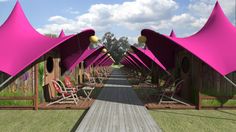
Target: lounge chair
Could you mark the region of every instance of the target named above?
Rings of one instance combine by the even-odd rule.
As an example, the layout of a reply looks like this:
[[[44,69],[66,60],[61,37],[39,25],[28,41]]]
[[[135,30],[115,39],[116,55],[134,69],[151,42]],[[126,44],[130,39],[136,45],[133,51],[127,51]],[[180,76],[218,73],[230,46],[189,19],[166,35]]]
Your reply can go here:
[[[86,95],[86,99],[87,99],[91,100],[91,96],[90,98],[91,94],[95,88],[96,84],[96,82],[95,77],[91,77],[90,74],[89,74],[85,72],[84,73],[84,74],[88,81],[89,82],[85,83],[86,87],[85,85],[82,89],[85,95]]]
[[[96,78],[91,76],[89,73],[84,72],[85,78],[87,81],[86,83],[83,83],[87,86],[96,86],[97,82],[96,84]]]
[[[177,92],[179,92],[181,88],[181,84],[183,84],[184,80],[178,79],[176,79],[172,84],[166,87],[159,88],[161,89],[161,92],[160,97],[159,104],[166,102],[167,101],[162,100],[165,98],[172,101],[186,105],[190,105],[189,104],[182,101],[176,98],[176,96],[175,96]]]
[[[77,90],[73,88],[69,88],[65,87],[65,85],[59,80],[52,80],[51,83],[52,81],[52,85],[56,91],[60,94],[62,95],[57,100],[52,102],[48,104],[47,105],[47,106],[57,103],[61,104],[62,103],[73,103],[77,104],[77,103],[79,100],[77,94]]]
[[[95,74],[96,78],[101,85],[102,83],[106,78],[106,76],[105,76],[97,70],[95,70]]]
[[[90,96],[95,87],[87,86],[83,86],[83,87],[78,89],[78,86],[74,86],[69,77],[65,77],[64,81],[66,86],[70,88],[75,88],[79,90],[77,91],[82,90],[86,97],[86,99],[87,99],[91,100]]]

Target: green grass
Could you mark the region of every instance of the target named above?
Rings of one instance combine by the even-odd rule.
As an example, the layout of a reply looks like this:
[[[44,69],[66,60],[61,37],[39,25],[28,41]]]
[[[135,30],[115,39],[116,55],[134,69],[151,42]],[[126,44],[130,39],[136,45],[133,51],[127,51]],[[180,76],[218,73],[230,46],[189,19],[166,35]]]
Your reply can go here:
[[[234,99],[225,100],[224,102],[220,102],[219,100],[215,99],[209,100],[211,99],[207,100],[202,100],[202,106],[217,106],[215,107],[219,106],[218,107],[222,105],[223,104],[225,106],[236,106],[236,100]]]
[[[149,110],[150,113],[154,119],[159,125],[164,132],[216,132],[235,132],[236,128],[236,110],[199,110],[201,111],[195,110]]]
[[[112,68],[117,68],[118,69],[124,66],[122,65],[112,65]]]
[[[55,110],[51,111],[47,110],[43,111],[34,111],[18,110],[20,111],[15,110],[7,111],[4,110],[0,111],[0,130],[4,132],[16,132],[14,131],[21,132],[67,132],[71,130],[75,125],[82,115],[84,111],[82,110]]]
[[[33,101],[25,100],[19,100],[21,101],[17,100],[0,100],[0,106],[9,106],[13,105],[20,106],[31,106],[33,105]],[[14,91],[16,92],[11,92],[6,89],[0,92],[0,96],[5,97],[10,97],[25,96],[31,96],[33,95],[32,92],[23,93],[25,92],[18,90]]]

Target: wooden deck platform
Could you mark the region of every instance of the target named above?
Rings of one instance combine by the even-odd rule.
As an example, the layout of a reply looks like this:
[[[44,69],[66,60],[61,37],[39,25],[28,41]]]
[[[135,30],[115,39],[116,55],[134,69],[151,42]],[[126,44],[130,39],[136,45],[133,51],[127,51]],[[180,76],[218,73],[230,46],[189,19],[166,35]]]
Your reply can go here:
[[[91,105],[92,105],[95,100],[93,99],[91,100],[80,100],[77,105],[73,104],[55,104],[48,106],[47,107],[47,103],[42,103],[39,105],[39,109],[44,110],[59,110],[68,109],[83,110],[89,109]]]
[[[155,132],[162,131],[150,115],[131,87],[127,80],[125,75],[124,75],[118,70],[114,70],[110,78],[105,85],[97,99],[93,104],[78,127],[76,131],[81,132],[124,132],[128,131],[139,132]]]

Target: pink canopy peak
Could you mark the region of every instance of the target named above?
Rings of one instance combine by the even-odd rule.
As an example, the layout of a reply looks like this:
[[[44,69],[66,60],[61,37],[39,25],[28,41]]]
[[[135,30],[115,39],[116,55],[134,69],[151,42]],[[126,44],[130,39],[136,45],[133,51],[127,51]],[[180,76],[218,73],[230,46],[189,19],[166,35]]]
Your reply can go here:
[[[8,74],[12,76],[14,76],[31,64],[38,59],[43,55],[56,47],[60,44],[73,37],[74,36],[70,36],[62,38],[52,38],[42,35],[35,30],[31,25],[25,15],[23,11],[19,2],[20,1],[17,1],[15,6],[8,18],[0,28],[0,41],[1,45],[0,54],[0,71],[1,71]]]
[[[159,34],[149,30],[143,30],[142,33],[149,39],[154,36],[159,43],[154,45],[148,42],[147,45],[152,52],[158,52],[159,57],[164,57],[166,51],[171,54],[173,46],[175,47],[177,45],[187,50],[203,61],[214,69],[222,75],[226,75],[236,70],[236,63],[234,60],[236,57],[235,50],[236,52],[236,29],[231,23],[225,15],[220,6],[218,1],[217,1],[213,10],[208,20],[201,30],[200,30],[195,34],[191,36],[184,38],[174,38]],[[173,59],[174,56],[170,55],[170,59]],[[168,61],[162,60],[165,64]],[[157,47],[163,47],[161,49]],[[169,46],[169,52],[167,50]]]
[[[176,35],[173,29],[172,30],[170,34],[170,37],[176,38]]]
[[[66,36],[63,29],[62,29],[60,33],[59,38],[62,38]]]

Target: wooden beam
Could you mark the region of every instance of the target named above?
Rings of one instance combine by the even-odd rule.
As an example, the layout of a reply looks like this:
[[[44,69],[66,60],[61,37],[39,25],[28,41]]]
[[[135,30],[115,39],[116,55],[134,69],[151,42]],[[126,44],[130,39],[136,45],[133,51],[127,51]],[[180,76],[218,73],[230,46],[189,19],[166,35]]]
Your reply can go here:
[[[35,97],[33,96],[13,96],[3,97],[4,96],[0,97],[0,100],[34,100]]]
[[[38,81],[38,64],[36,64],[34,68],[35,69],[34,74],[35,78],[34,76],[35,82],[34,86],[35,84],[35,93],[34,98],[35,96],[34,101],[34,109],[37,110],[38,110],[38,84],[39,86]]]
[[[201,93],[202,92],[198,91],[198,104],[197,109],[200,110],[201,110],[201,109],[202,105],[201,107],[202,99]]]
[[[33,110],[34,108],[34,106],[2,106],[1,105],[0,110]]]

